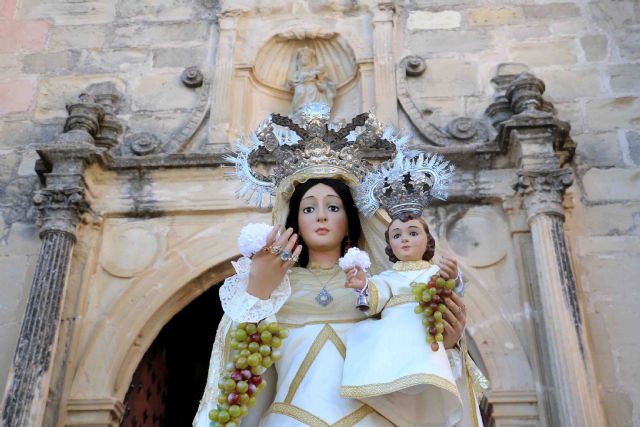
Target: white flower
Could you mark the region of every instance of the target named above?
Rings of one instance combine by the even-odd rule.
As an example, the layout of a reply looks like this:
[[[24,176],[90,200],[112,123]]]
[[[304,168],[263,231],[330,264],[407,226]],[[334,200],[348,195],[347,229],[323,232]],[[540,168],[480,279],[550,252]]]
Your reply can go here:
[[[240,251],[243,256],[248,257],[252,256],[266,246],[267,238],[268,235],[272,229],[272,226],[264,223],[252,223],[243,227],[238,238],[238,246]]]
[[[345,270],[349,270],[355,267],[358,267],[365,271],[371,266],[371,262],[368,253],[359,249],[354,247],[349,249],[345,255],[345,256],[339,259],[339,265],[341,269]]]

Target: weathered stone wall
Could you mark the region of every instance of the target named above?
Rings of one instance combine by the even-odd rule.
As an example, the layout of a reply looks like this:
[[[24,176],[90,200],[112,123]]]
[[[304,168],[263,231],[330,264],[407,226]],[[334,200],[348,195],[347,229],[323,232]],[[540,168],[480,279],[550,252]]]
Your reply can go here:
[[[572,136],[578,144],[575,165],[576,179],[567,196],[567,233],[579,287],[583,297],[602,400],[611,426],[640,425],[640,339],[634,329],[640,293],[636,285],[640,258],[640,4],[636,1],[511,1],[414,0],[397,3],[396,59],[415,54],[425,58],[428,70],[412,87],[413,97],[432,113],[430,119],[439,124],[463,114],[477,118],[491,101],[494,90],[490,83],[499,63],[522,62],[547,84],[547,98],[555,104],[561,119],[572,122]],[[201,0],[96,0],[88,1],[0,0],[0,296],[0,391],[4,388],[25,306],[39,244],[30,194],[38,184],[34,169],[36,145],[53,141],[62,130],[66,103],[92,82],[113,80],[126,99],[118,114],[128,122],[129,132],[150,131],[159,134],[171,134],[189,118],[189,111],[197,102],[195,93],[180,83],[180,72],[190,64],[203,67],[215,57],[215,18],[218,4]],[[266,17],[287,2],[261,2],[260,6]],[[244,0],[237,7],[258,8],[257,2]],[[410,129],[408,118],[400,113],[400,124]]]
[[[153,130],[159,133],[171,133],[186,120],[188,108],[192,108],[195,101],[194,92],[180,84],[180,74],[185,67],[207,62],[211,23],[215,14],[215,8],[196,1],[97,1],[79,2],[65,0],[56,2],[4,0],[0,2],[0,272],[0,391],[4,389],[25,307],[39,245],[31,196],[38,180],[34,171],[37,144],[54,142],[62,127],[66,116],[65,105],[91,82],[112,80],[127,97],[127,103],[120,108],[122,116],[135,131]]]

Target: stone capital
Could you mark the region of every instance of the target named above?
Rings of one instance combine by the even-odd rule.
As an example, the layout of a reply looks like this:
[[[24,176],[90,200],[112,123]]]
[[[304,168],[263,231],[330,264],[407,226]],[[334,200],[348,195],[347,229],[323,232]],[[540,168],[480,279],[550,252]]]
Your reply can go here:
[[[218,14],[218,18],[219,24],[221,30],[235,30],[236,28],[239,17],[242,15],[243,11],[239,9],[233,9],[227,10],[222,12]]]
[[[571,170],[567,169],[554,169],[556,170],[533,171],[521,170],[517,172],[518,178],[514,188],[516,192],[524,197],[525,205],[527,210],[529,221],[538,214],[555,215],[564,218],[562,202],[565,191],[573,182],[573,175]]]
[[[82,215],[90,211],[89,202],[87,201],[84,188],[79,187],[55,188],[46,188],[36,191],[33,197],[33,202],[38,211],[38,224],[40,228],[40,233],[41,239],[47,232],[54,231],[61,231],[69,234],[75,238],[76,232],[76,227]]]
[[[373,20],[374,24],[378,23],[391,22],[393,18],[395,11],[395,5],[391,2],[379,2],[373,12]]]
[[[82,139],[87,135],[82,132],[72,131],[61,135],[57,143],[39,147],[37,150],[47,170],[41,177],[45,187],[36,191],[33,197],[33,202],[38,212],[38,222],[41,238],[47,231],[62,231],[75,236],[77,225],[84,213],[90,212],[89,203],[86,198],[83,174],[87,164],[94,162],[104,153],[104,149],[98,148]]]

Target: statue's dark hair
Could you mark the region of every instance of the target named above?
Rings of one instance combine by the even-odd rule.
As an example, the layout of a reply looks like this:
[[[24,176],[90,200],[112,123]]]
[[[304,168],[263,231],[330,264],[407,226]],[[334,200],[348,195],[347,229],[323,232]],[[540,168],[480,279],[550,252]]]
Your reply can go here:
[[[397,218],[404,223],[414,219],[418,220],[423,226],[428,238],[427,247],[422,257],[423,260],[429,261],[433,258],[435,251],[435,241],[429,230],[429,228],[425,221],[420,217],[413,215],[409,214],[405,214]],[[387,245],[385,248],[385,252],[388,256],[391,262],[397,262],[399,259],[395,255],[392,250],[389,241],[389,230],[393,221],[389,225],[389,226],[385,232],[385,238]]]
[[[358,247],[361,231],[361,226],[357,209],[348,186],[340,180],[332,178],[322,178],[318,179],[311,179],[303,183],[297,185],[291,198],[289,204],[289,212],[286,221],[285,228],[291,227],[295,232],[299,234],[298,243],[303,246],[298,262],[300,267],[307,267],[309,260],[309,255],[308,250],[299,233],[298,215],[302,198],[308,190],[318,184],[324,184],[332,188],[341,199],[347,216],[348,224],[348,236],[344,238],[341,244],[341,257],[351,247]]]

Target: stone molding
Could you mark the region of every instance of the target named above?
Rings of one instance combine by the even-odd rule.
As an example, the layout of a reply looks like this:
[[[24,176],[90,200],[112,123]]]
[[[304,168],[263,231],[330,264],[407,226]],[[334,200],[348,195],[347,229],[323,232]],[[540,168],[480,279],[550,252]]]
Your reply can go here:
[[[67,418],[66,425],[79,426],[94,426],[98,425],[112,427],[116,427],[120,425],[120,421],[124,414],[125,408],[122,402],[113,398],[98,399],[92,398],[87,399],[70,399],[67,403]]]

